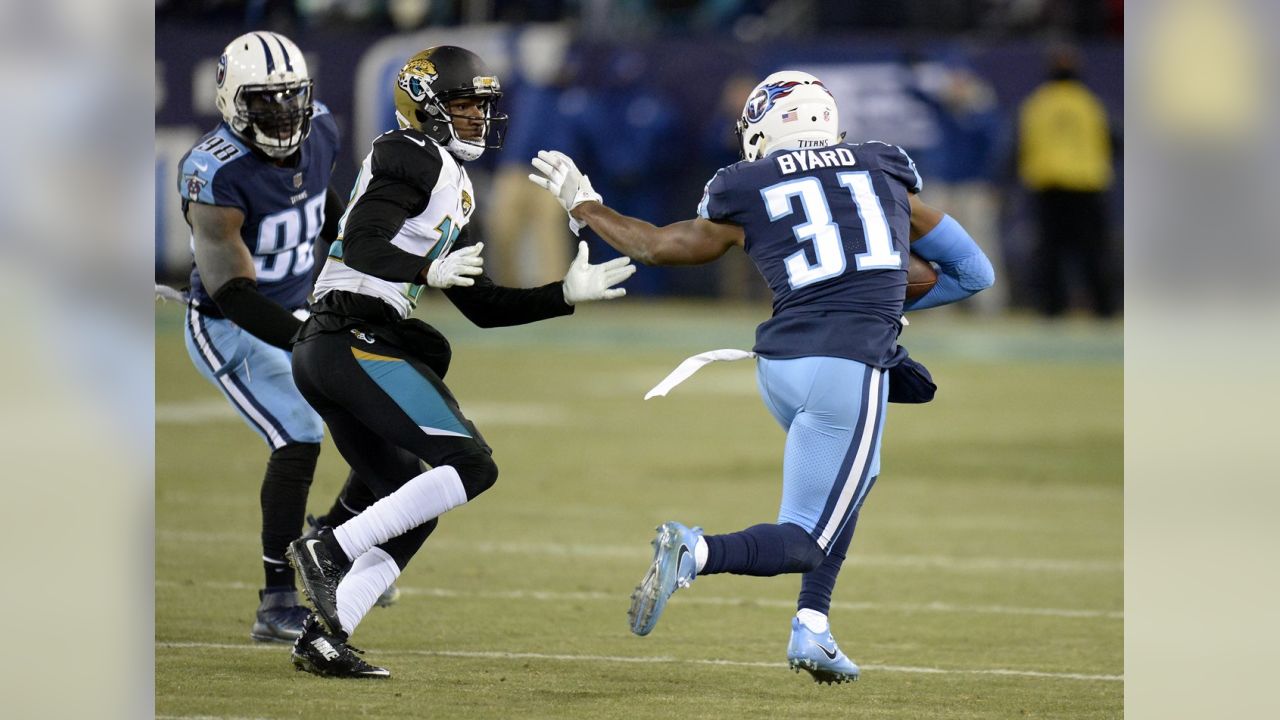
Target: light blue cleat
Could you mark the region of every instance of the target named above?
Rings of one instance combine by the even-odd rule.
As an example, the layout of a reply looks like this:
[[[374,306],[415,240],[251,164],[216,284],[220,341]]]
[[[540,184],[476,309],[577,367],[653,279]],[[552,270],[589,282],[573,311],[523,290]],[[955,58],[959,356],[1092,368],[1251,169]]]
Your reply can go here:
[[[689,528],[672,520],[656,528],[658,534],[652,542],[655,550],[653,563],[631,597],[631,605],[628,612],[631,632],[643,637],[652,631],[665,608],[668,599],[677,589],[689,587],[696,575],[695,547],[703,532],[699,527]]]
[[[857,681],[861,670],[838,647],[829,629],[824,633],[813,633],[793,616],[791,637],[788,648],[788,662],[790,667],[798,673],[801,669],[808,671],[818,683],[839,683]]]

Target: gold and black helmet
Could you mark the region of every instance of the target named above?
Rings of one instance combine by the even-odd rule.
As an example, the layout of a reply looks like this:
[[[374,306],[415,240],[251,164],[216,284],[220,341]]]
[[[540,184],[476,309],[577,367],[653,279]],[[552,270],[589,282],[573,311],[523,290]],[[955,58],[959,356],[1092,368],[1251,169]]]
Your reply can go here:
[[[487,148],[500,148],[508,117],[496,111],[496,104],[502,95],[499,81],[477,55],[463,48],[452,46],[437,46],[420,52],[410,58],[398,74],[394,91],[396,116],[401,128],[416,128],[461,159],[470,160],[477,158]],[[447,108],[448,101],[466,97],[475,97],[484,99],[485,128],[481,137],[472,141],[459,138],[453,126],[453,119]]]

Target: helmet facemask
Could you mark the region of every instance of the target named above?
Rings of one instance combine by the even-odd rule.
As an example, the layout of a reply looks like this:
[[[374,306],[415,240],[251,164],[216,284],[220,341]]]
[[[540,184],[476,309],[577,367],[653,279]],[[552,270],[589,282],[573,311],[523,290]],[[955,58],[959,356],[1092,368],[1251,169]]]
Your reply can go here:
[[[503,143],[508,116],[496,111],[496,104],[501,95],[494,78],[475,78],[478,88],[486,81],[492,81],[492,89],[480,89],[475,92],[450,92],[442,96],[432,93],[429,88],[425,88],[427,96],[422,109],[415,109],[415,118],[424,129],[433,126],[447,128],[447,136],[441,132],[432,137],[442,144],[459,160],[472,161],[480,158],[486,149],[500,149]],[[457,99],[481,99],[481,113],[480,117],[451,113],[449,103]],[[458,130],[458,124],[465,124],[480,120],[479,132],[473,137],[463,137]]]
[[[240,88],[235,97],[235,116],[232,126],[234,130],[243,135],[264,153],[273,158],[280,159],[287,157],[297,150],[309,133],[314,107],[312,101],[312,80],[302,82],[268,85],[247,85]]]

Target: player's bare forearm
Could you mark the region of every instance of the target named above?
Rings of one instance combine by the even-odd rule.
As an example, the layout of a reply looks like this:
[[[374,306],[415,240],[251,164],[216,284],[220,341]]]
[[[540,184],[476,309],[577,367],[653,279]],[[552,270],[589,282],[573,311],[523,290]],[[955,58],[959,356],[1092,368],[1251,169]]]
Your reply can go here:
[[[658,227],[645,221],[622,215],[598,202],[586,202],[574,208],[573,215],[579,220],[586,223],[613,247],[624,254],[646,265],[693,265],[709,262],[721,256],[733,245],[742,243],[742,231],[740,227],[715,223],[700,218]]]
[[[925,203],[917,195],[913,194],[909,196],[911,212],[910,217],[910,242],[914,242],[925,236],[939,224],[944,216],[943,212]]]
[[[668,264],[667,252],[664,248],[659,229],[652,224],[638,219],[623,215],[598,202],[587,202],[574,209],[573,213],[576,218],[586,223],[610,245],[620,252],[646,265],[659,265]]]

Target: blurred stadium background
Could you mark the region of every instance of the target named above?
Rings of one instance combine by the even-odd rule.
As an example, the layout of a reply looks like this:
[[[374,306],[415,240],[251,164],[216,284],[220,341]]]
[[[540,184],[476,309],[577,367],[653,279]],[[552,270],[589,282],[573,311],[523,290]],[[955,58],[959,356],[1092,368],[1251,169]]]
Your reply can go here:
[[[473,173],[490,269],[504,283],[530,285],[561,277],[572,247],[561,210],[523,177],[535,150],[555,147],[576,158],[610,205],[656,222],[688,218],[713,170],[736,159],[730,128],[751,85],[783,65],[810,70],[833,88],[850,139],[882,139],[908,148],[925,178],[925,199],[957,215],[998,263],[1000,293],[915,317],[903,340],[940,380],[940,398],[928,407],[892,409],[885,441],[885,475],[868,504],[832,614],[841,641],[868,673],[856,687],[820,688],[785,672],[781,651],[794,581],[717,578],[674,600],[668,624],[643,641],[629,636],[624,624],[626,597],[646,562],[650,526],[671,516],[725,530],[773,517],[782,437],[759,403],[749,367],[710,368],[666,399],[641,403],[643,391],[687,354],[713,347],[746,347],[768,308],[764,283],[742,257],[688,270],[640,269],[622,302],[582,310],[577,317],[509,330],[476,331],[432,290],[417,311],[455,343],[450,385],[494,446],[505,478],[484,502],[447,520],[403,578],[403,604],[369,616],[358,643],[407,682],[360,688],[293,674],[280,647],[257,648],[245,636],[254,599],[257,485],[265,449],[189,365],[173,305],[156,310],[156,709],[159,717],[629,717],[686,713],[700,717],[793,717],[801,714],[904,718],[1119,717],[1123,706],[1122,328],[1090,317],[1085,288],[1077,286],[1071,317],[1047,323],[1034,316],[1041,298],[1033,201],[1016,172],[1018,107],[1046,77],[1048,50],[1073,45],[1085,81],[1106,107],[1118,142],[1123,111],[1123,4],[1117,0],[693,1],[157,0],[155,42],[155,270],[157,282],[183,283],[191,261],[174,187],[178,158],[219,119],[213,104],[213,70],[224,43],[245,29],[285,32],[306,51],[319,98],[335,113],[345,137],[335,185],[345,192],[372,137],[391,127],[390,79],[409,54],[435,44],[457,44],[479,52],[500,75],[512,124],[505,148],[486,154]],[[1108,195],[1111,282],[1121,291],[1123,186],[1117,141],[1114,185]],[[327,443],[310,504],[321,511],[346,474]]]
[[[1001,275],[998,287],[970,302],[986,313],[1036,305],[1041,296],[1034,207],[1017,174],[1017,115],[1021,103],[1047,76],[1049,49],[1068,42],[1078,48],[1082,78],[1106,107],[1117,140],[1123,115],[1122,3],[1117,0],[902,0],[898,2],[725,0],[538,0],[298,0],[294,1],[158,0],[156,34],[156,276],[179,282],[189,268],[188,232],[173,196],[178,158],[219,119],[214,103],[213,71],[223,45],[237,33],[252,28],[278,29],[306,51],[319,98],[335,113],[345,137],[334,186],[348,189],[372,138],[395,125],[390,95],[394,74],[412,52],[437,44],[458,44],[478,52],[499,73],[511,122],[506,146],[471,166],[492,273],[507,284],[536,284],[559,278],[567,265],[571,243],[553,204],[524,179],[530,158],[540,149],[560,149],[575,158],[605,198],[619,210],[660,223],[692,217],[703,185],[718,168],[737,160],[731,128],[754,82],[779,67],[797,67],[821,76],[840,102],[842,123],[852,139],[881,139],[909,150],[926,182],[926,199],[954,214],[984,246]],[[628,284],[632,294],[760,298],[767,290],[753,269],[738,256],[702,269],[648,269]],[[1106,268],[1115,295],[1121,281],[1122,181],[1110,191]],[[1090,304],[1077,290],[1076,306]],[[1121,177],[1117,141],[1115,171]]]

